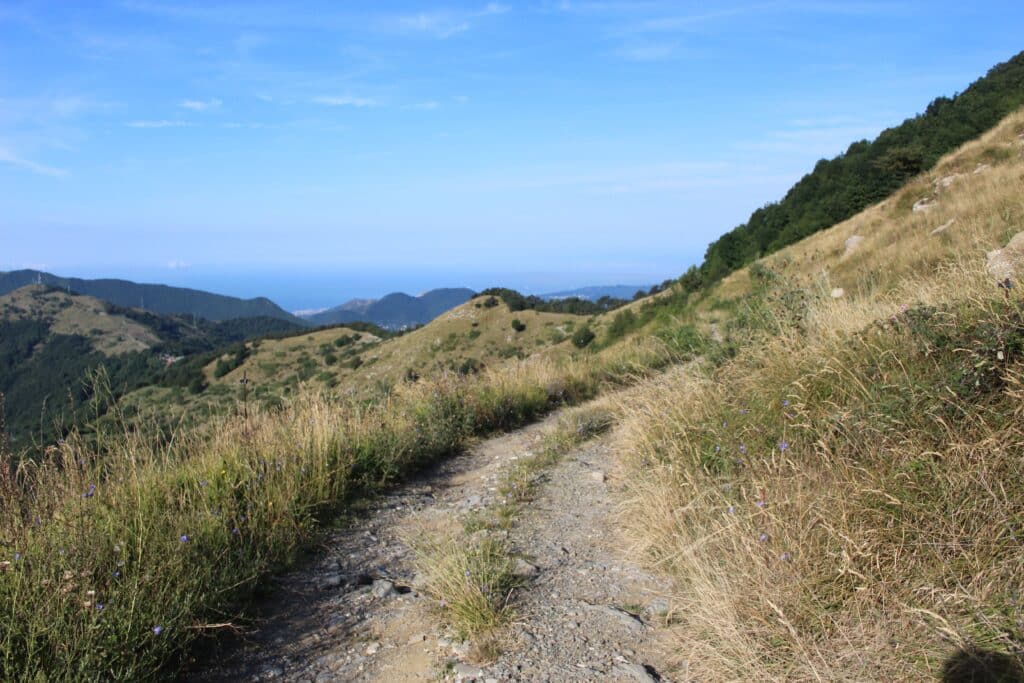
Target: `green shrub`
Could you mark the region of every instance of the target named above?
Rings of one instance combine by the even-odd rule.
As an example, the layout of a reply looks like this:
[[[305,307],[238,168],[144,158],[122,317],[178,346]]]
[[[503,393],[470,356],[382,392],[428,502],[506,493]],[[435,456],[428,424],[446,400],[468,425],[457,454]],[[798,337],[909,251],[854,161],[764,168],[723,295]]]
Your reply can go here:
[[[576,347],[581,349],[587,347],[592,342],[595,337],[595,335],[588,325],[584,325],[577,329],[572,336],[572,342]]]

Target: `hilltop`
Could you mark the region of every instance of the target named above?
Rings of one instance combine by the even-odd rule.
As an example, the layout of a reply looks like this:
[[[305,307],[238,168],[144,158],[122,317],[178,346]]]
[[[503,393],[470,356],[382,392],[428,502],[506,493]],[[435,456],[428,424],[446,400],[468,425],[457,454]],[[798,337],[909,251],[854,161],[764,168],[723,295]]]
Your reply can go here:
[[[138,308],[161,315],[194,315],[214,322],[240,318],[267,317],[281,319],[300,326],[304,323],[266,298],[243,299],[192,289],[156,284],[142,284],[120,279],[87,279],[63,277],[40,271],[27,269],[0,273],[0,295],[8,293],[18,288],[37,283],[61,289],[71,293],[89,296],[126,308]]]

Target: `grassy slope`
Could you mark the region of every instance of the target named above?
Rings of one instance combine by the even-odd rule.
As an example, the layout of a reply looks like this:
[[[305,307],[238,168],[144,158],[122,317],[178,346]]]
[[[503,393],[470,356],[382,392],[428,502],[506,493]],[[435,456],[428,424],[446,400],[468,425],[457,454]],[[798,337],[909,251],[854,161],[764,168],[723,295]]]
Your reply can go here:
[[[143,325],[124,316],[107,313],[106,304],[92,297],[68,294],[42,286],[31,285],[16,290],[0,297],[0,314],[5,320],[42,319],[48,323],[53,334],[66,335],[78,335],[88,338],[95,349],[109,356],[132,351],[142,351],[160,342],[154,333]]]
[[[425,326],[398,337],[382,340],[363,332],[358,342],[340,347],[333,344],[337,339],[358,334],[344,326],[249,344],[252,353],[241,365],[220,377],[215,377],[216,358],[203,369],[210,387],[201,395],[193,395],[184,389],[170,389],[153,386],[141,389],[124,398],[124,405],[143,413],[156,409],[174,415],[235,408],[240,398],[239,381],[244,373],[249,379],[254,402],[278,406],[281,400],[310,388],[341,397],[378,398],[388,389],[404,381],[411,370],[420,377],[433,377],[446,372],[463,372],[504,365],[507,361],[540,353],[554,360],[569,354],[573,348],[566,337],[587,321],[587,317],[526,311],[513,313],[503,304],[489,308],[482,305],[483,296],[450,310]],[[527,326],[517,333],[511,324],[515,318]]]
[[[1024,113],[1016,113],[987,135],[944,158],[933,172],[910,183],[889,200],[727,278],[695,305],[699,318],[717,323],[739,354],[701,374],[656,378],[623,407],[627,419],[620,441],[633,496],[626,519],[639,549],[675,580],[674,647],[700,680],[921,680],[958,665],[982,649],[1019,676],[1024,562],[1017,530],[1024,519],[1024,437],[1020,410],[1024,380],[1024,313],[1018,289],[1009,297],[984,270],[985,254],[1024,228]],[[913,213],[914,201],[938,194],[936,208]],[[962,173],[937,194],[934,180]],[[855,234],[865,239],[847,255],[845,241]]]

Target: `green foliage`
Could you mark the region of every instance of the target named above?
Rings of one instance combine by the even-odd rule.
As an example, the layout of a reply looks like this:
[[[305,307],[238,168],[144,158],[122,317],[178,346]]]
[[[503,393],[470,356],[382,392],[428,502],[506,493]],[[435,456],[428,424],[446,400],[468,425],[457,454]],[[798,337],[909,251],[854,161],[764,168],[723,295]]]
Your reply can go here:
[[[572,343],[578,348],[582,349],[588,346],[592,342],[595,337],[595,335],[588,325],[583,325],[572,334]]]
[[[515,317],[511,322],[511,326],[514,331],[518,333],[523,331],[526,329],[526,325],[522,321]]]
[[[540,312],[566,313],[578,315],[595,315],[609,311],[624,305],[627,301],[606,296],[602,297],[595,302],[575,297],[547,301],[534,295],[523,295],[514,290],[503,288],[489,288],[480,294],[490,295],[484,306],[497,305],[497,300],[492,304],[488,303],[498,297],[514,312],[525,310],[534,310]]]

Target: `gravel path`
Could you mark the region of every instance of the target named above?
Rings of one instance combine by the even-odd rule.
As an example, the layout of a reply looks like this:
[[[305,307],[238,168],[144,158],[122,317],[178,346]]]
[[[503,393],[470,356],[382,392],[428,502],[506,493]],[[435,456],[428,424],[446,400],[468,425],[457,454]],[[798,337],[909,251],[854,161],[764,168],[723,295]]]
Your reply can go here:
[[[529,456],[540,435],[557,417],[545,421],[484,442],[374,503],[368,513],[346,528],[330,533],[316,561],[277,580],[271,595],[259,608],[256,628],[186,677],[196,681],[274,680],[299,682],[468,680],[489,681],[659,681],[660,661],[649,658],[657,623],[666,603],[655,594],[656,581],[623,558],[613,533],[614,485],[606,476],[614,461],[606,439],[595,440],[566,455],[548,474],[549,480],[509,534],[514,548],[539,569],[531,583],[516,595],[514,622],[509,626],[498,661],[480,667],[470,664],[470,647],[444,630],[429,598],[417,592],[411,554],[400,538],[425,515],[462,515],[489,504],[501,471],[520,458]]]

